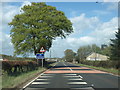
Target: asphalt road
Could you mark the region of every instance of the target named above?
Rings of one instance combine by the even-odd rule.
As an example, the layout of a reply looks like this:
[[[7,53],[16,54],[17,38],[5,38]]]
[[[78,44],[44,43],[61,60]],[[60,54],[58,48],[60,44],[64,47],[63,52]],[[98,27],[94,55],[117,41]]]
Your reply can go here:
[[[26,90],[45,90],[43,89],[50,90],[48,89],[53,90],[60,90],[58,89],[63,90],[118,90],[120,89],[119,86],[118,79],[119,77],[108,73],[96,70],[89,68],[79,66],[71,64],[67,62],[58,62],[55,66],[41,74],[40,76],[33,81],[29,83],[29,84],[24,87],[25,89]]]

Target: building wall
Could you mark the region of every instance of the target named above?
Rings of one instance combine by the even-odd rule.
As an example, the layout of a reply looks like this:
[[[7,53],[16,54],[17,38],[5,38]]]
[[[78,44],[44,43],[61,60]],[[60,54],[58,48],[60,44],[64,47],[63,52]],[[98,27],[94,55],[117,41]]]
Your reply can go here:
[[[109,57],[107,56],[96,53],[93,53],[89,55],[86,59],[86,60],[90,60],[95,61],[96,60],[101,61],[108,60]]]

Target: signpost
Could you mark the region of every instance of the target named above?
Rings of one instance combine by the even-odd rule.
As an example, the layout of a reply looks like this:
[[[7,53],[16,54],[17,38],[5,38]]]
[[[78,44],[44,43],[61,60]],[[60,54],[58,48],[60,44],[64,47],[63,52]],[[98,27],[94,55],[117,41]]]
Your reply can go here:
[[[43,46],[40,50],[40,53],[37,53],[36,56],[37,61],[39,60],[37,59],[42,59],[42,68],[44,64],[43,59],[44,61],[44,52],[46,52],[46,50],[44,50]]]

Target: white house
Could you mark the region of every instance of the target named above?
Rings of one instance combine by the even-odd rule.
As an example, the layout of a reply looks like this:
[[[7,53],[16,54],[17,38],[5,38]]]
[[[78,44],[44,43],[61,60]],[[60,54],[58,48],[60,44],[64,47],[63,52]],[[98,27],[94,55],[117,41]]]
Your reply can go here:
[[[96,53],[92,52],[94,53],[92,53],[86,57],[86,60],[96,61],[94,60],[103,61],[108,60],[110,58],[108,56]]]

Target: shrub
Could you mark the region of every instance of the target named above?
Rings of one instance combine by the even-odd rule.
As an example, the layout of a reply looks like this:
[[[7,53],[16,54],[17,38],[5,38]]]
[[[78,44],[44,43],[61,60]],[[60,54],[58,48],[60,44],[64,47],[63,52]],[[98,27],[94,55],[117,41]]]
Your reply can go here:
[[[9,74],[15,73],[18,72],[25,72],[37,69],[38,68],[38,64],[34,61],[2,61],[2,67],[3,71],[8,73]]]

